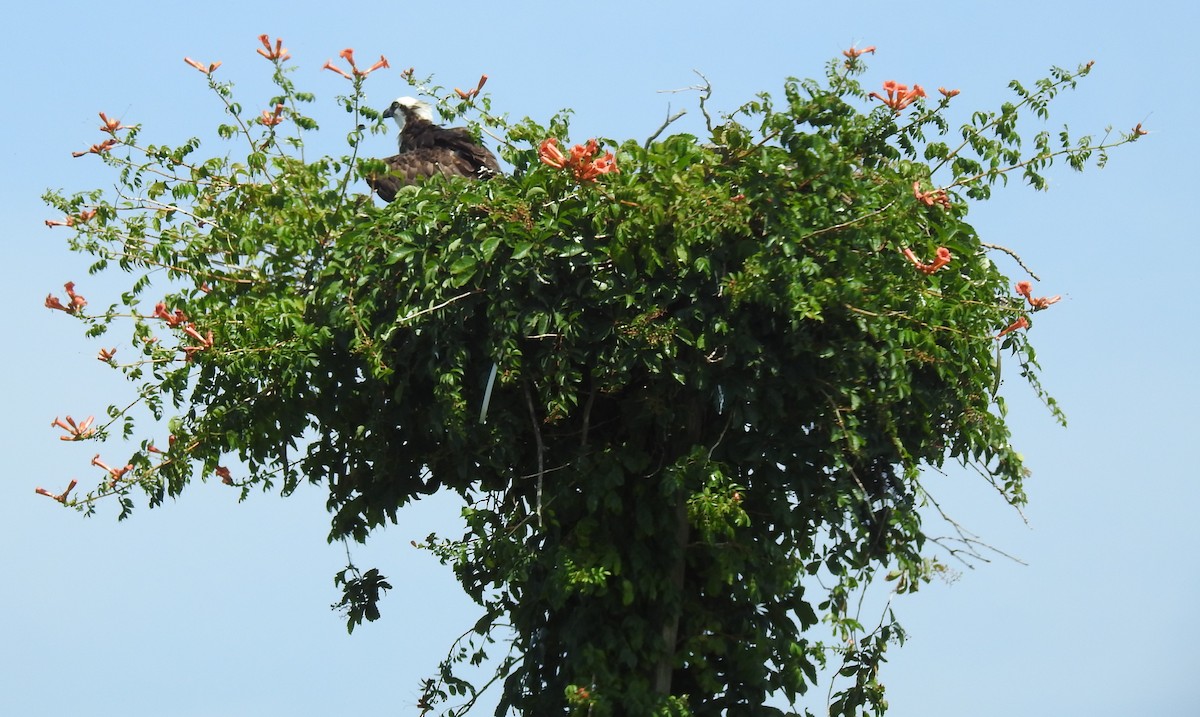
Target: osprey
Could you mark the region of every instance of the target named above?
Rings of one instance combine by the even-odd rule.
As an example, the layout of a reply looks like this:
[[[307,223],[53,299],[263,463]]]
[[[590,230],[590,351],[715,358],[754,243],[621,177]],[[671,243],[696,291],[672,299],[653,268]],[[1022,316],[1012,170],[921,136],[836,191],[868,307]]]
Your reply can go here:
[[[400,187],[415,183],[417,179],[437,174],[485,179],[500,173],[498,162],[491,152],[476,142],[465,128],[445,128],[433,124],[430,104],[411,97],[400,97],[393,102],[381,116],[394,119],[400,129],[398,141],[399,153],[383,160],[388,168],[387,174],[367,176],[367,183],[386,201],[392,201]]]

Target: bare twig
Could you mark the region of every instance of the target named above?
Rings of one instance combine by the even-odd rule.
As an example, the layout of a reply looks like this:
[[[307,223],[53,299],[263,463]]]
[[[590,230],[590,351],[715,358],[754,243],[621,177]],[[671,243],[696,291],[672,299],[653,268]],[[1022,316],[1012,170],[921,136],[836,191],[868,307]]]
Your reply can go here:
[[[949,555],[968,567],[974,567],[971,562],[959,554],[964,552],[969,558],[985,562],[991,562],[980,550],[986,550],[1013,561],[1021,565],[1028,565],[1023,560],[979,539],[978,535],[968,530],[962,525],[948,515],[933,496],[918,480],[916,486],[923,498],[933,505],[942,519],[946,521],[953,529],[957,536],[956,538],[930,538],[930,540],[947,551]],[[955,548],[946,544],[951,540],[956,543],[961,544],[964,548]]]
[[[1026,266],[1021,257],[1012,250],[1006,247],[988,243],[980,242],[980,246],[990,249],[1001,251],[1007,254],[1015,260],[1022,269],[1037,281],[1041,281],[1040,277]]]
[[[710,448],[707,455],[707,460],[711,460],[713,454],[724,438],[731,424],[733,417],[733,413],[731,411],[726,423],[716,441]]]
[[[1029,525],[1029,520],[1019,505],[1013,503],[1012,499],[1007,495],[1003,487],[997,483],[995,477],[988,472],[985,467],[981,466],[978,463],[972,462],[967,465],[995,489],[1006,502],[1015,509],[1022,520],[1027,525]]]
[[[696,91],[700,93],[699,106],[701,112],[705,118],[707,130],[711,134],[713,130],[713,124],[711,116],[707,110],[706,105],[707,100],[711,98],[712,88],[710,81],[698,70],[692,70],[704,83],[700,85],[693,85],[681,88],[668,90],[658,90],[659,93],[679,93]]]
[[[699,107],[701,112],[705,119],[707,129],[710,135],[713,133],[713,124],[711,116],[708,111],[706,105],[707,100],[711,98],[712,90],[712,86],[709,80],[702,73],[697,70],[692,71],[703,80],[704,83],[701,89],[701,95],[699,99]]]
[[[397,327],[422,315],[434,312],[446,307],[453,303],[468,297],[482,292],[484,289],[476,289],[453,297],[437,305],[420,310],[401,318],[396,321]]]
[[[480,132],[490,137],[498,143],[504,145],[511,147],[515,147],[516,145],[504,136],[497,135],[485,126],[481,124],[479,126]]]
[[[800,242],[822,234],[846,228],[871,218],[884,212],[891,208],[895,202],[893,201],[881,207],[854,218],[841,223],[815,230],[799,238],[797,241]]]
[[[681,110],[674,114],[670,114],[670,107],[668,104],[668,115],[660,127],[644,141],[643,148],[648,150],[650,145],[668,126],[681,117],[686,114],[686,110]]]
[[[941,326],[927,323],[914,318],[904,311],[894,310],[883,312],[876,312],[860,308],[850,304],[843,304],[844,308],[850,311],[858,314],[875,318],[900,318],[927,329],[934,331],[943,331],[966,336],[970,335],[967,331],[951,326]]]
[[[675,94],[696,91],[703,91],[705,86],[691,85],[689,86],[673,89],[657,90],[658,93],[665,94]]]

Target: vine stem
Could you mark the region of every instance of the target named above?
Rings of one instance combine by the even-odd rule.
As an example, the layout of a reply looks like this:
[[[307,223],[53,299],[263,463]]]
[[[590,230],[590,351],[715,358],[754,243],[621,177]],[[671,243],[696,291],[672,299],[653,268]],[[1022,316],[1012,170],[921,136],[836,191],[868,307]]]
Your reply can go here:
[[[1101,152],[1126,144],[1133,141],[1129,136],[1118,141],[1065,149],[1049,152],[1042,152],[1029,158],[1002,168],[989,169],[969,177],[963,177],[942,188],[944,190],[949,190],[961,186],[967,186],[985,178],[994,178],[1027,166],[1035,162],[1044,162],[1058,157],[1084,153]]]
[[[996,114],[990,121],[971,131],[970,136],[965,137],[961,144],[952,151],[937,164],[930,169],[930,176],[935,173],[958,155],[971,142],[972,138],[981,136],[983,132],[995,126],[1002,118],[1003,114]],[[1042,88],[1037,92],[1024,98],[1012,108],[1014,112],[1031,103],[1033,100],[1049,93],[1052,96],[1057,93],[1058,89],[1069,84],[1077,78],[1080,73],[1064,77],[1046,88]]]

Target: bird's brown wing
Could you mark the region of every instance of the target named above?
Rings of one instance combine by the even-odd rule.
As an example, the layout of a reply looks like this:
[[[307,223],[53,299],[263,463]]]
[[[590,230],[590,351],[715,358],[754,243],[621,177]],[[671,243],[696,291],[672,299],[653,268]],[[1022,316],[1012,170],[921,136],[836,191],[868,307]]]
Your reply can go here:
[[[471,164],[471,172],[467,176],[486,178],[500,173],[500,167],[494,155],[477,141],[467,129],[459,127],[446,128],[433,125],[427,122],[416,122],[406,125],[401,137],[401,143],[405,153],[434,148],[441,149],[459,154]]]
[[[441,134],[441,141],[447,148],[462,156],[471,166],[471,176],[486,178],[500,173],[500,167],[494,155],[487,149],[476,141],[465,128],[446,128]]]
[[[366,177],[367,184],[385,201],[392,201],[401,187],[415,183],[420,179],[439,174],[449,176],[480,177],[470,158],[464,157],[461,153],[440,148],[423,148],[409,151],[382,159],[387,167],[387,173],[380,175],[370,175]]]

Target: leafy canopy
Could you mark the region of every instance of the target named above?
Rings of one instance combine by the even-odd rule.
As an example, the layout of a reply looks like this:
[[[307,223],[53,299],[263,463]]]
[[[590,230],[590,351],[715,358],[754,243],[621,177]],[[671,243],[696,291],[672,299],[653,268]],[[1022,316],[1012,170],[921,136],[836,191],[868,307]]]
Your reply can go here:
[[[261,37],[278,92],[259,115],[243,109],[215,66],[189,60],[225,107],[223,153],[206,158],[195,138],[175,147],[142,143],[142,130],[102,117],[107,140],[88,149],[115,171],[116,190],[46,195],[73,229],[70,247],[95,256],[93,271],[127,276],[128,288],[109,308],[93,311],[71,283],[66,304],[51,296],[46,303],[81,320],[92,337],[123,331],[125,344],[100,355],[137,386],[136,399],[95,425],[59,420],[67,439],[137,438],[136,405],[167,425],[168,442],[146,436],[122,469],[97,461],[104,479],[83,494],[41,492],[89,512],[110,496],[127,516],[139,491],[155,507],[199,477],[289,494],[304,480],[327,489],[331,539],[363,541],[419,497],[449,489],[463,498],[466,533],[430,536],[424,545],[450,564],[483,616],[422,687],[421,708],[461,715],[480,690],[456,670],[483,661],[498,639],[510,648],[492,658],[505,706],[530,715],[771,715],[771,695],[796,703],[827,665],[838,672],[827,709],[845,715],[885,710],[878,672],[887,646],[904,635],[889,613],[873,631],[862,626],[852,596],[882,571],[904,593],[942,570],[923,526],[922,466],[971,465],[1013,506],[1024,503],[1025,466],[1010,442],[998,387],[1003,354],[1040,395],[1029,315],[1054,303],[1004,275],[967,219],[967,198],[983,200],[1014,171],[1041,189],[1044,169],[1060,158],[1077,168],[1143,133],[1140,127],[1110,142],[1041,133],[1024,145],[1016,129],[1023,112],[1046,117],[1050,100],[1090,71],[1057,69],[1030,89],[1013,82],[1016,98],[952,131],[943,116],[957,90],[929,99],[921,87],[888,82],[879,93],[862,89],[863,49],[828,64],[825,81],[789,79],[778,96],[763,93],[721,118],[707,112],[708,85],[698,88],[706,135],[668,134],[670,120],[646,142],[603,140],[569,150],[569,115],[514,122],[495,116],[480,89],[450,93],[402,72],[447,118],[478,116],[512,172],[487,182],[437,177],[408,188],[383,207],[364,192],[363,177],[384,167],[358,153],[366,134],[384,129],[364,97],[370,69],[326,65],[349,80],[347,155],[306,158],[304,139],[318,127],[304,110],[315,98],[292,85],[287,50]],[[350,627],[378,617],[385,576],[350,565],[337,576]],[[839,642],[817,642],[810,631],[824,618]],[[962,536],[940,544],[954,553],[973,549]]]

